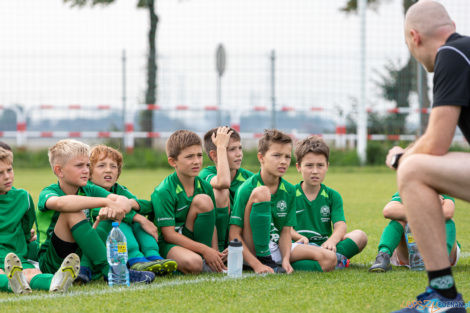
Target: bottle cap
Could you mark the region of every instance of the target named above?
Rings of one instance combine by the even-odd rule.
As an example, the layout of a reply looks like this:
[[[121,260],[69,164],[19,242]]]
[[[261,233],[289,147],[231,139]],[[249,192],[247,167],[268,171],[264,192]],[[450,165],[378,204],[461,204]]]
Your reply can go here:
[[[119,225],[119,223],[117,222],[112,222],[112,227],[118,227]]]
[[[242,245],[241,241],[239,241],[236,237],[234,240],[230,241],[229,246],[236,247],[241,247]]]

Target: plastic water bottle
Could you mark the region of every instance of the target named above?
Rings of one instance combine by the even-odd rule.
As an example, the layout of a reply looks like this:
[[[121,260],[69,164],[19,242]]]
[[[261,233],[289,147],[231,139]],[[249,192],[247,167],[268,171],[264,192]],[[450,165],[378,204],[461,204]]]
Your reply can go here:
[[[125,236],[122,232],[118,227],[120,223],[114,222],[112,224],[112,229],[106,241],[107,255],[108,265],[109,263],[108,282],[109,286],[122,285],[130,286],[129,276],[129,272],[127,268],[128,253],[127,252],[127,241]]]
[[[242,255],[243,248],[242,243],[235,238],[234,240],[229,242],[228,251],[228,270],[227,272],[229,277],[234,278],[241,277],[242,275],[243,261],[243,253]]]
[[[405,234],[407,245],[408,250],[409,260],[410,269],[413,270],[417,271],[421,271],[425,269],[424,264],[424,262],[418,250],[417,244],[414,240],[413,235],[408,225],[408,223],[405,227]]]

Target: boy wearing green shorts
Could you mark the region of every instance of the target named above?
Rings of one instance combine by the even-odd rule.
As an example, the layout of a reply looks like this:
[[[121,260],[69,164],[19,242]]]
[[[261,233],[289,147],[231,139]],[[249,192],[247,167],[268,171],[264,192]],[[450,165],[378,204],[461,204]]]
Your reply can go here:
[[[27,191],[13,187],[14,176],[13,165],[13,152],[0,147],[0,217],[0,271],[0,291],[12,291],[18,294],[31,293],[32,289],[39,290],[48,290],[52,292],[66,292],[78,273],[80,260],[76,254],[72,253],[65,258],[60,267],[54,274],[44,274],[28,260],[28,244],[33,240],[31,230],[36,222],[35,208],[31,196]]]
[[[400,194],[396,192],[389,203],[384,207],[383,212],[384,217],[391,220],[384,230],[381,237],[378,248],[379,252],[373,265],[369,268],[369,272],[385,272],[392,269],[392,265],[409,267],[408,249],[405,236],[405,227],[407,223],[405,208],[401,201]],[[445,224],[447,249],[451,266],[456,265],[460,255],[460,246],[456,239],[456,229],[455,224],[452,218],[455,210],[455,202],[453,198],[445,195],[440,195],[441,204],[446,222]]]
[[[292,243],[291,232],[292,227],[296,225],[295,206],[295,187],[282,178],[291,163],[292,140],[289,136],[277,130],[266,130],[258,145],[258,159],[261,165],[260,172],[252,176],[241,185],[237,192],[230,219],[230,240],[237,238],[244,244],[243,252],[244,262],[251,267],[257,273],[293,273],[291,262],[306,260],[316,262],[317,269],[327,271],[333,269],[336,263],[336,257],[332,252],[312,246]]]
[[[241,163],[243,158],[243,154],[241,140],[239,133],[235,130],[229,127],[220,127],[209,130],[204,136],[204,148],[208,156],[216,165],[204,168],[198,176],[210,183],[214,190],[216,206],[216,219],[217,237],[219,252],[227,248],[229,218],[230,212],[236,192],[243,182],[254,174],[246,169],[241,168]]]
[[[166,177],[155,189],[151,196],[151,200],[155,213],[155,221],[159,229],[159,243],[161,256],[177,261],[180,272],[196,274],[204,269],[219,272],[225,269],[224,260],[227,255],[218,251],[217,246],[212,240],[215,229],[215,201],[213,191],[210,184],[198,177],[202,164],[202,148],[201,139],[193,132],[186,130],[178,130],[169,137],[166,144],[166,151],[169,164],[175,169],[174,173]],[[209,265],[208,269],[204,264]]]
[[[307,244],[315,244],[333,252],[337,254],[338,268],[349,264],[341,262],[351,258],[363,250],[367,243],[367,235],[361,230],[356,230],[346,233],[347,226],[344,215],[342,198],[339,193],[323,184],[329,165],[329,148],[319,136],[311,136],[298,142],[295,151],[297,169],[302,175],[303,180],[295,186],[295,190],[297,225],[292,233],[293,240]]]
[[[76,140],[66,139],[60,141],[49,150],[49,161],[53,171],[58,179],[58,183],[50,185],[42,190],[39,196],[38,211],[38,238],[41,245],[39,252],[39,265],[41,270],[46,273],[53,273],[58,269],[65,256],[76,252],[80,255],[84,255],[103,276],[107,278],[109,268],[107,260],[105,241],[108,234],[92,229],[90,211],[94,208],[101,208],[98,215],[100,220],[114,220],[119,221],[131,210],[134,203],[126,197],[112,194],[104,189],[88,182],[89,176],[89,146]],[[130,281],[150,282],[156,277],[150,272],[138,272],[137,276],[130,274]]]
[[[160,276],[174,272],[177,267],[175,260],[164,259],[160,256],[157,242],[158,238],[158,231],[156,226],[144,216],[150,213],[145,211],[149,206],[141,205],[142,201],[140,201],[125,187],[117,183],[117,181],[121,173],[123,164],[123,158],[121,153],[115,149],[104,145],[99,145],[92,148],[90,156],[90,179],[92,183],[105,189],[114,194],[118,194],[132,200],[134,204],[132,209],[124,218],[119,227],[126,237],[127,241],[128,255],[128,263],[131,270],[146,271],[151,271]],[[111,225],[110,221],[103,221],[97,226],[106,228],[106,233],[110,233]],[[99,213],[95,208],[94,212]]]

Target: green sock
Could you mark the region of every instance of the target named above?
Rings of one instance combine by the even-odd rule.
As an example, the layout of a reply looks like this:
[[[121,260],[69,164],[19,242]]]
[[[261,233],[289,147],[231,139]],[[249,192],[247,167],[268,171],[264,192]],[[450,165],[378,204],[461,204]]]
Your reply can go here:
[[[98,232],[93,229],[88,221],[89,220],[83,220],[72,227],[71,231],[73,237],[80,248],[83,255],[87,256],[93,265],[96,270],[101,272],[103,275],[107,275],[109,267],[108,268],[106,248],[104,243],[101,238]]]
[[[380,240],[378,248],[379,252],[385,252],[391,256],[393,252],[398,246],[404,233],[404,228],[399,222],[392,220],[384,229]]]
[[[12,291],[9,285],[9,283],[8,278],[6,274],[0,274],[0,291],[12,292],[10,291]]]
[[[31,289],[38,290],[44,290],[48,291],[50,287],[53,276],[53,274],[38,274],[31,279],[30,284]]]
[[[210,247],[212,246],[212,240],[215,224],[215,210],[211,210],[213,211],[198,214],[194,222],[193,235],[195,241],[202,243]]]
[[[138,223],[133,223],[132,226],[133,231],[136,239],[140,247],[140,249],[145,257],[152,256],[160,256],[159,251],[159,247],[157,242],[154,237],[149,234],[144,230],[142,228],[140,224]]]
[[[257,203],[253,203],[252,208],[250,215],[250,223],[255,250],[257,256],[269,256],[270,254],[269,244],[270,240],[271,220],[271,211],[270,202],[261,202]]]
[[[456,241],[456,229],[454,221],[450,219],[451,220],[446,221],[445,227],[446,229],[446,243],[449,256],[450,254],[454,244]]]
[[[225,207],[221,208],[216,208],[216,221],[217,235],[219,251],[223,251],[227,246],[227,236],[229,221],[228,207]]]
[[[140,250],[139,245],[134,234],[132,226],[123,222],[122,221],[119,227],[119,228],[123,233],[125,236],[127,241],[128,259],[139,258],[143,258],[144,256]]]
[[[359,249],[355,242],[351,239],[350,238],[346,238],[338,243],[337,246],[337,252],[343,255],[349,259],[359,253]]]
[[[306,271],[319,272],[323,272],[323,271],[318,261],[310,260],[302,260],[294,262],[291,264],[294,270],[299,271]]]

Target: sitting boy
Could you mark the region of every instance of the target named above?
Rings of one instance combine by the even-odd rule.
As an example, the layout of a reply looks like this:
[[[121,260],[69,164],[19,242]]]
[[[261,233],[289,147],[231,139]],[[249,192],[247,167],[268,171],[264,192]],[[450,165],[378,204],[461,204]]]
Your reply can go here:
[[[12,291],[18,294],[31,293],[32,289],[39,290],[48,290],[52,292],[66,292],[78,273],[80,260],[76,254],[70,254],[65,258],[60,267],[54,274],[44,274],[28,260],[28,245],[31,239],[31,230],[36,221],[35,208],[31,196],[27,191],[13,187],[14,178],[13,163],[13,152],[0,147],[0,217],[0,271],[0,291]]]
[[[295,186],[297,225],[292,234],[293,239],[306,244],[313,243],[338,254],[338,261],[349,259],[363,250],[367,243],[367,236],[362,230],[354,230],[348,233],[343,208],[343,202],[339,193],[323,184],[329,165],[329,148],[319,136],[311,136],[298,142],[295,151],[297,169],[302,175],[303,180]]]
[[[254,174],[246,169],[241,168],[241,163],[243,158],[243,154],[240,135],[237,131],[229,127],[220,127],[209,130],[204,136],[204,148],[208,156],[215,164],[215,166],[209,166],[205,168],[200,172],[199,177],[209,182],[213,188],[216,204],[216,218],[217,238],[219,251],[223,251],[227,247],[228,227],[230,212],[236,192],[243,182]]]
[[[169,164],[175,169],[174,173],[166,177],[155,189],[151,197],[156,223],[159,228],[159,245],[162,256],[177,261],[180,272],[196,274],[201,272],[206,263],[212,271],[220,272],[225,269],[224,260],[226,256],[218,251],[217,247],[212,241],[215,228],[215,201],[213,191],[210,184],[198,177],[202,164],[202,150],[201,139],[193,132],[186,130],[178,130],[169,137],[166,144],[166,152]]]
[[[391,220],[383,231],[378,248],[379,251],[374,264],[369,268],[369,272],[385,272],[392,269],[392,265],[410,267],[409,262],[409,257],[407,244],[405,236],[405,227],[407,223],[405,208],[402,202],[398,192],[393,195],[390,202],[384,207],[383,212],[384,217]],[[441,204],[445,219],[446,236],[447,248],[450,262],[452,266],[456,265],[460,255],[460,246],[456,239],[456,229],[454,221],[452,219],[454,213],[455,205],[454,199],[445,195],[440,195]]]
[[[151,212],[142,212],[140,203],[134,195],[125,187],[117,183],[117,181],[121,173],[123,164],[123,158],[121,153],[115,149],[104,145],[99,145],[92,148],[90,156],[90,168],[91,182],[101,187],[114,194],[121,195],[133,201],[133,210],[126,215],[119,227],[126,237],[127,241],[128,255],[128,263],[131,269],[141,271],[151,271],[160,276],[172,273],[176,270],[177,266],[175,260],[164,259],[160,256],[157,242],[158,236],[158,232],[154,223],[147,219],[143,214],[148,214]],[[104,227],[106,233],[109,233],[111,226],[109,222],[105,221],[100,223],[98,227]],[[92,210],[97,213],[99,210]]]
[[[318,270],[328,271],[334,269],[336,262],[336,257],[333,252],[314,246],[292,243],[291,228],[296,225],[295,206],[295,187],[282,178],[291,163],[292,140],[289,136],[277,130],[266,130],[258,145],[258,159],[261,165],[260,172],[252,176],[241,185],[236,195],[230,219],[230,240],[237,238],[244,244],[243,254],[244,260],[257,273],[290,273],[294,271],[291,262],[306,260],[317,262]]]
[[[39,265],[41,270],[46,273],[52,273],[56,271],[65,257],[69,254],[79,251],[90,261],[92,266],[100,272],[106,280],[109,269],[105,244],[105,240],[108,234],[99,232],[92,228],[90,210],[94,208],[100,208],[99,213],[100,220],[114,220],[119,221],[131,210],[134,203],[125,197],[113,194],[89,182],[90,167],[89,154],[89,146],[76,140],[66,139],[58,141],[49,151],[49,161],[53,171],[58,179],[58,183],[50,185],[42,190],[39,196],[38,211],[38,238],[41,245],[39,253]],[[151,272],[144,272],[130,271],[130,282],[151,282],[156,276]]]

